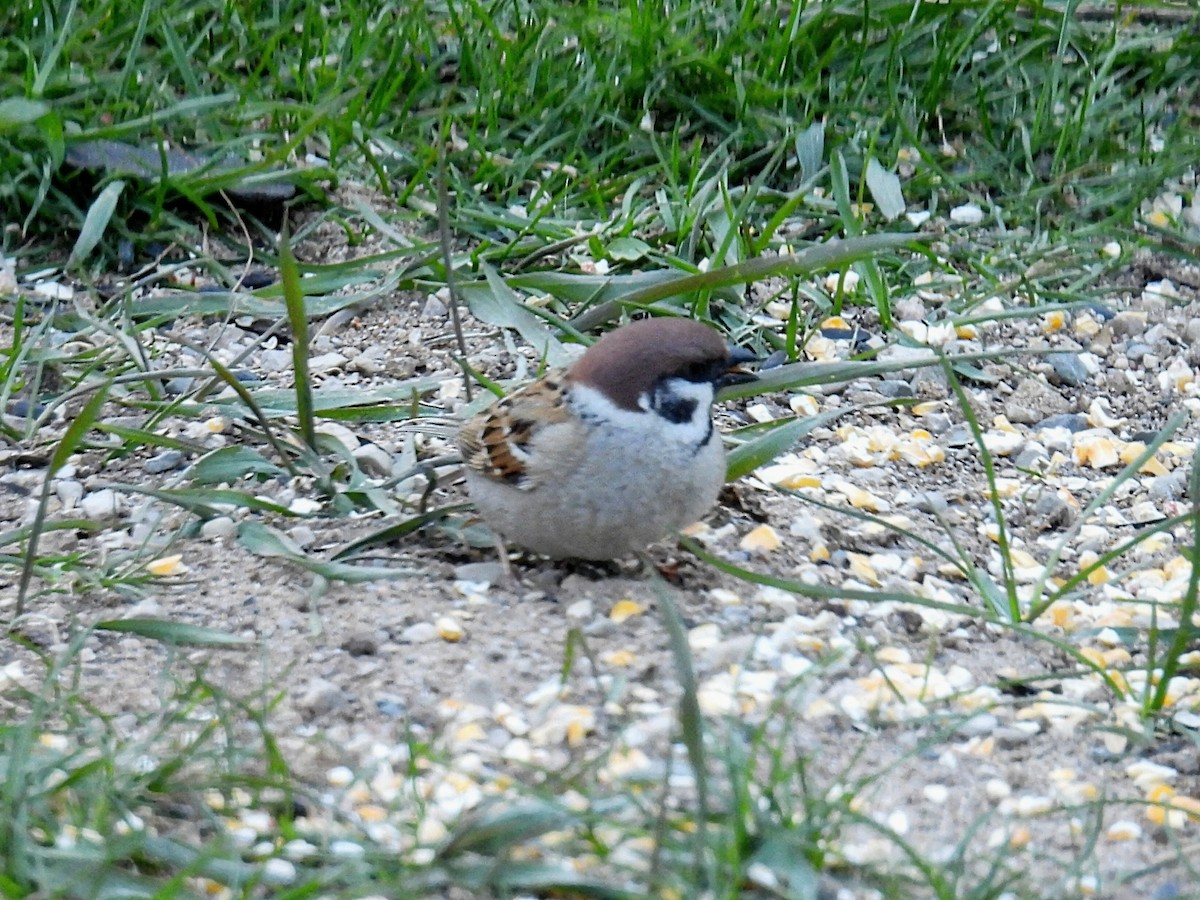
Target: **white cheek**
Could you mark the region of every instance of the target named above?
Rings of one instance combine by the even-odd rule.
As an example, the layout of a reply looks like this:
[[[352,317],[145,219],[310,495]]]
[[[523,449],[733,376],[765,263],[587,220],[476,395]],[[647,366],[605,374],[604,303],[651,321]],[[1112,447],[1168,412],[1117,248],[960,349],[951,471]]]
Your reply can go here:
[[[675,396],[695,401],[695,409],[690,419],[683,422],[671,422],[650,411],[650,399],[646,394],[639,398],[639,405],[645,412],[637,412],[618,407],[603,394],[585,385],[576,385],[573,389],[573,401],[585,419],[589,418],[602,419],[618,430],[646,436],[654,441],[697,449],[711,432],[711,408],[714,398],[714,386],[706,382],[697,383],[681,379],[671,379],[667,386]]]

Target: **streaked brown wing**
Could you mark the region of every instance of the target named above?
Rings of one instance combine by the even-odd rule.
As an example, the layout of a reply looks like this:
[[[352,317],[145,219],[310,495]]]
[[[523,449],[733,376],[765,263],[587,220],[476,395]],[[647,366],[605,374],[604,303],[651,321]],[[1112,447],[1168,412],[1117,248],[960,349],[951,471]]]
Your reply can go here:
[[[571,416],[563,403],[564,384],[560,372],[553,372],[528,386],[515,391],[475,416],[465,424],[459,434],[458,445],[466,465],[474,471],[495,480],[523,490],[532,489],[536,483],[529,470],[530,448],[539,431],[549,425],[566,421]]]

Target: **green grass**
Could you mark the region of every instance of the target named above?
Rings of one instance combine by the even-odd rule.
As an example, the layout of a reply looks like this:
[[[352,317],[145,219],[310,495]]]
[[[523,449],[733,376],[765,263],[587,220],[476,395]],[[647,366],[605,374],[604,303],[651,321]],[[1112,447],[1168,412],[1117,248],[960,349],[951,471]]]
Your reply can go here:
[[[778,391],[902,369],[869,358],[826,366],[798,362],[821,319],[860,307],[872,310],[887,342],[912,343],[891,328],[895,306],[919,282],[944,298],[933,315],[965,326],[1108,301],[1137,250],[1195,261],[1188,223],[1150,213],[1164,190],[1189,196],[1200,142],[1200,40],[1185,4],[1126,5],[1113,15],[1082,15],[1076,3],[799,2],[795,4],[618,2],[238,3],[15,2],[0,13],[0,240],[0,261],[76,287],[72,300],[0,292],[0,404],[25,403],[31,412],[0,421],[2,439],[44,462],[35,518],[0,536],[0,570],[20,596],[0,647],[39,661],[20,678],[0,679],[7,710],[0,729],[0,896],[193,896],[211,879],[237,896],[497,895],[571,889],[583,896],[811,896],[822,881],[898,897],[1049,897],[984,839],[985,815],[945,860],[927,860],[897,832],[857,811],[855,796],[895,775],[904,759],[872,771],[867,738],[833,785],[815,778],[788,695],[756,724],[700,718],[694,689],[684,690],[678,733],[694,783],[601,784],[603,753],[550,780],[591,800],[584,812],[528,787],[457,824],[441,843],[391,848],[340,802],[290,771],[271,729],[271,690],[234,697],[178,657],[177,645],[224,646],[233,637],[165,621],[88,622],[166,645],[160,708],[121,728],[74,687],[87,626],[57,655],[27,646],[21,617],[57,595],[145,595],[145,564],[230,507],[261,513],[238,530],[242,546],[311,571],[315,583],[408,577],[408,569],[362,562],[363,552],[435,526],[473,541],[460,509],[398,500],[429,480],[427,459],[379,486],[321,422],[437,429],[439,375],[370,391],[309,391],[303,342],[295,346],[299,391],[252,383],[171,324],[253,317],[274,333],[303,335],[309,322],[410,289],[430,293],[451,283],[472,315],[561,361],[564,346],[636,310],[694,314],[741,343],[787,357],[753,392]],[[942,609],[1049,645],[1080,674],[1102,673],[1108,697],[1136,704],[1146,745],[1171,712],[1167,689],[1194,641],[1195,572],[1171,625],[1127,632],[1140,660],[1117,674],[1037,627],[1054,603],[1089,596],[1089,575],[1107,566],[1118,582],[1136,572],[1138,546],[1173,528],[1190,530],[1186,554],[1196,553],[1195,506],[1073,572],[1059,565],[1066,535],[1029,596],[1018,585],[993,461],[966,392],[958,391],[993,493],[1001,566],[999,576],[949,538],[922,547],[960,570],[972,602],[822,587],[737,565],[690,545],[714,569],[824,601],[891,600]],[[118,553],[56,548],[54,536],[95,527],[46,513],[52,475],[82,456],[101,463],[160,448],[202,455],[182,485],[116,484],[119,492],[180,510],[183,527],[156,526],[141,546]],[[213,164],[187,173],[79,172],[66,162],[73,148],[102,140],[197,149]],[[319,560],[297,547],[282,530],[297,518],[383,513],[387,524]],[[750,473],[841,413],[753,426],[734,435],[733,472]],[[1086,810],[1080,848],[1054,864],[1059,896],[1096,864],[1101,802]],[[878,833],[903,860],[892,867],[841,861],[836,843],[854,830]],[[258,496],[258,478],[307,478],[319,500],[315,513],[286,509]],[[344,262],[305,257],[303,248],[322,228],[336,228],[359,257]],[[297,191],[285,208],[230,200],[229,190],[284,183]],[[209,454],[195,431],[216,409],[238,432],[230,446]],[[238,844],[233,818],[259,809],[271,812],[254,851]],[[400,792],[391,813],[416,835],[424,812],[419,792]],[[453,764],[421,735],[412,736],[412,770]],[[985,212],[979,229],[944,229],[949,209],[972,202]],[[341,856],[316,819],[330,819],[363,857]],[[948,722],[935,716],[906,760],[935,747]],[[893,209],[899,189],[908,208],[933,214],[925,234]],[[282,284],[242,288],[246,270],[282,270]],[[754,318],[775,302],[791,311],[782,332]],[[980,375],[977,358],[946,363],[952,383]],[[1134,462],[1091,502],[1096,509],[1134,475]],[[679,632],[673,646],[685,688],[691,657]],[[811,277],[829,271],[858,275],[852,290]],[[283,849],[295,840],[313,844],[300,863]],[[581,874],[559,864],[570,857],[598,861]],[[186,268],[211,291],[175,282]],[[283,858],[296,865],[288,885],[278,880]]]

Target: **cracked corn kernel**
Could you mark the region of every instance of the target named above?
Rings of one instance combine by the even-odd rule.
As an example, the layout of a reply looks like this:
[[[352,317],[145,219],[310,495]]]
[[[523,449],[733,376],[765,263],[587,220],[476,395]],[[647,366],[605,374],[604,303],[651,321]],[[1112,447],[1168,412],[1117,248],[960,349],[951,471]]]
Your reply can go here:
[[[146,569],[151,575],[162,577],[185,574],[190,571],[188,566],[182,564],[182,555],[177,554],[149,561],[146,565]]]
[[[645,610],[641,605],[630,599],[622,599],[613,606],[609,614],[609,619],[616,624],[621,624],[629,619],[642,614]]]
[[[1054,805],[1052,798],[1042,795],[1028,795],[1018,798],[1015,811],[1021,817],[1031,817],[1043,814],[1053,809]]]
[[[454,619],[450,617],[441,617],[436,621],[435,626],[440,637],[446,642],[455,643],[461,641],[465,635],[465,631],[461,625]]]
[[[792,412],[799,416],[809,416],[816,415],[820,410],[820,402],[814,397],[807,394],[798,394],[789,398],[788,405]]]
[[[779,535],[771,526],[764,524],[757,527],[745,535],[739,543],[740,549],[754,553],[770,553],[782,547],[782,541]]]
[[[888,504],[882,499],[863,489],[853,485],[843,484],[838,488],[846,497],[852,508],[865,509],[871,512],[881,512],[888,508]]]
[[[1062,601],[1055,601],[1048,610],[1052,624],[1065,630],[1069,629],[1074,620],[1074,610],[1071,605]]]
[[[1142,827],[1132,820],[1120,820],[1111,824],[1105,833],[1105,838],[1110,841],[1116,842],[1130,840],[1135,840],[1141,837],[1142,833]]]
[[[1093,337],[1098,334],[1102,327],[1095,317],[1084,313],[1077,315],[1074,327],[1075,334],[1082,337]]]
[[[1042,317],[1042,330],[1047,333],[1052,333],[1060,330],[1066,325],[1066,317],[1063,311],[1053,311],[1046,314]]]
[[[1088,466],[1093,469],[1100,469],[1115,466],[1121,462],[1116,441],[1107,435],[1094,433],[1081,432],[1076,435],[1073,446],[1073,457],[1076,464],[1082,466]]]
[[[485,740],[487,736],[485,731],[479,723],[475,722],[470,722],[457,729],[454,733],[453,739],[455,743],[466,743],[481,742]]]
[[[627,649],[619,649],[605,653],[601,656],[601,660],[607,664],[619,668],[623,668],[631,666],[636,660],[636,653]]]
[[[366,804],[356,808],[356,812],[363,821],[369,823],[377,823],[385,821],[387,817],[387,810],[380,806],[375,804]]]

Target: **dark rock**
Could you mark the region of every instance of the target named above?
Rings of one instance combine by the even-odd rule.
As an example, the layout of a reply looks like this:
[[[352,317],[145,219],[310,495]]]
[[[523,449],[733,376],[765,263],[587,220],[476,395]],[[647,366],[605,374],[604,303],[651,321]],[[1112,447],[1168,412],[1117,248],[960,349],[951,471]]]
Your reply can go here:
[[[1036,424],[1037,429],[1064,428],[1073,433],[1085,430],[1090,427],[1085,415],[1076,413],[1051,415]]]
[[[1089,379],[1089,373],[1078,354],[1062,352],[1047,354],[1046,360],[1051,365],[1054,375],[1059,382],[1074,387],[1078,387],[1087,383]]]

